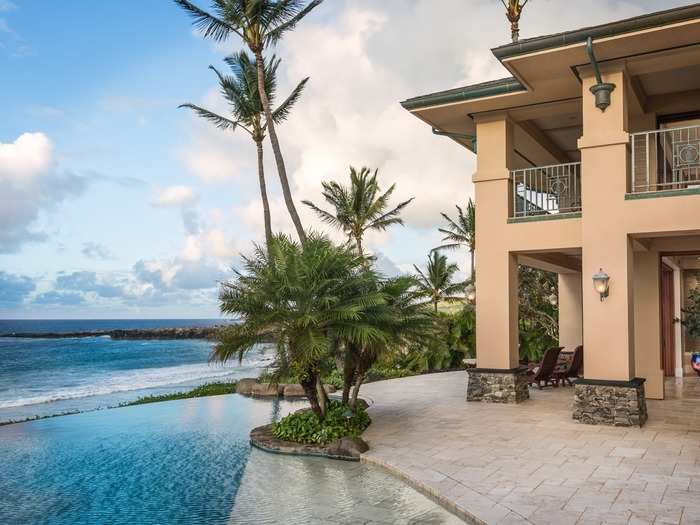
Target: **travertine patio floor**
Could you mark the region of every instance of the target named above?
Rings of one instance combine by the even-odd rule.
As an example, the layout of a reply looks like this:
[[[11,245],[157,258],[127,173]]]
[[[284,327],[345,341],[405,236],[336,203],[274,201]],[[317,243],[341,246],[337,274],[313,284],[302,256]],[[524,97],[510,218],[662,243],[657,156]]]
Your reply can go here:
[[[465,402],[466,374],[461,372],[419,376],[364,385],[362,394],[373,401],[370,411],[373,422],[364,436],[372,447],[362,461],[383,466],[474,523],[513,524],[700,524],[700,400],[681,398],[664,401],[648,401],[650,419],[643,428],[619,428],[578,424],[571,419],[572,388],[531,390],[531,400],[519,405],[500,405]]]

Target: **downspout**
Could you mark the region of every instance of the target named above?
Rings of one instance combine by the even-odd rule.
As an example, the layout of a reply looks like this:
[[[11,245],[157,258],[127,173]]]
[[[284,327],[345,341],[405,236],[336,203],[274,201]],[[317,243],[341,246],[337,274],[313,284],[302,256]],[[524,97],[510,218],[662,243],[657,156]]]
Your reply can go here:
[[[444,131],[434,127],[432,127],[432,133],[439,136],[445,136],[454,139],[465,140],[469,140],[472,146],[473,152],[476,153],[477,149],[477,141],[475,135],[470,135],[450,132]]]
[[[611,92],[616,88],[615,84],[602,82],[602,79],[599,66],[594,53],[592,37],[588,36],[586,44],[586,50],[595,74],[597,83],[590,88],[591,93],[593,93],[595,97],[595,104],[602,112],[611,104]]]

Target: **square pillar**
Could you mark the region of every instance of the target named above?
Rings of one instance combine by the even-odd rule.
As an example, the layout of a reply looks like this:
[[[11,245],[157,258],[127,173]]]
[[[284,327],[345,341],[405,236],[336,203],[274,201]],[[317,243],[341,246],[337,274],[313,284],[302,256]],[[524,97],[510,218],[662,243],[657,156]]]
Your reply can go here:
[[[510,174],[512,159],[512,147],[513,125],[506,115],[493,115],[477,120],[477,135],[479,139],[479,148],[477,158],[477,171],[474,175],[476,207],[476,244],[478,248],[478,256],[476,260],[476,348],[477,368],[468,370],[467,400],[516,403],[529,397],[526,377],[519,367],[518,350],[518,280],[516,256],[510,252],[505,232],[512,202]]]
[[[623,217],[629,165],[629,147],[626,73],[624,69],[605,71],[603,81],[615,83],[611,104],[605,111],[598,110],[589,89],[596,82],[592,72],[582,78],[583,136],[579,139],[582,161],[581,189],[583,206],[582,221],[583,259],[582,264],[583,298],[584,378],[575,384],[574,418],[587,423],[619,425],[640,425],[646,421],[643,380],[637,379],[635,374],[634,285],[634,255]],[[608,297],[602,300],[592,286],[592,276],[602,268],[610,277]]]
[[[645,390],[647,398],[656,399],[664,399],[664,374],[661,361],[660,278],[660,257],[658,252],[653,250],[646,250],[634,252],[634,290],[635,364],[636,375],[645,379]]]

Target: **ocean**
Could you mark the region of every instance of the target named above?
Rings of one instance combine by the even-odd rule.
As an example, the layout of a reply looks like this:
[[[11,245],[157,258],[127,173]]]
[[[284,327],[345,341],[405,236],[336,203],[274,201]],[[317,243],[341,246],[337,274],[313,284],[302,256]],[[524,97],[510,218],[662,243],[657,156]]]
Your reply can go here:
[[[213,381],[226,381],[259,375],[263,367],[272,361],[272,348],[264,346],[255,349],[239,364],[237,360],[226,364],[209,363],[208,359],[213,343],[205,340],[114,340],[104,336],[97,337],[54,339],[31,339],[0,337],[0,422],[99,409],[115,406],[148,395],[181,391]],[[0,335],[15,332],[67,332],[146,328],[208,326],[222,324],[222,320],[182,319],[150,320],[0,320]]]

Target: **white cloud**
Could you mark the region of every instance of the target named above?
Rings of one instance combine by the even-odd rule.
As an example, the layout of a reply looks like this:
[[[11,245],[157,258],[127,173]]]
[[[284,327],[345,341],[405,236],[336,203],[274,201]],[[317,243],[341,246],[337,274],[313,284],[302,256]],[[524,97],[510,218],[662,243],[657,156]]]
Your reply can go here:
[[[78,195],[83,191],[86,183],[84,178],[67,172],[59,171],[54,155],[53,144],[44,133],[24,133],[11,143],[0,143],[0,217],[0,253],[16,252],[25,242],[42,240],[47,236],[40,222],[41,217],[69,198]]]
[[[113,259],[114,255],[108,247],[100,243],[90,241],[86,242],[82,245],[81,253],[86,257],[90,259],[95,259],[106,260]]]
[[[191,205],[195,204],[198,199],[197,195],[191,187],[182,185],[175,185],[157,191],[157,194],[153,202],[154,206],[169,207],[178,207]]]

